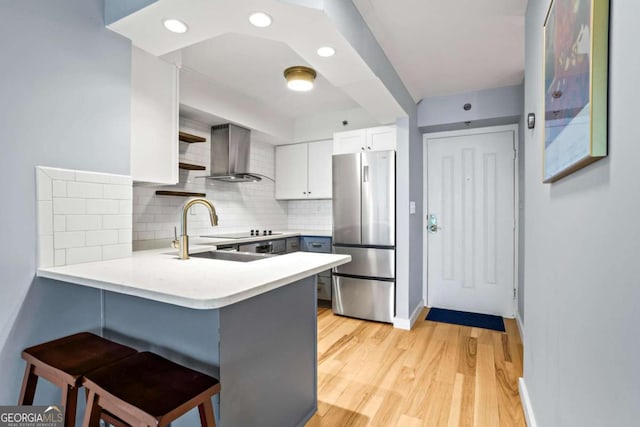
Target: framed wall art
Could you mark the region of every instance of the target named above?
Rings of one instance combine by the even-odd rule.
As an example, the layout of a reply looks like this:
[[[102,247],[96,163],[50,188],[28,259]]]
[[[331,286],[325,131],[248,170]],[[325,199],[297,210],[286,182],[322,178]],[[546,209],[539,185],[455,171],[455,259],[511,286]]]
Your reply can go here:
[[[543,181],[547,183],[556,181],[607,155],[607,120],[609,0],[552,0],[544,25],[544,142]]]

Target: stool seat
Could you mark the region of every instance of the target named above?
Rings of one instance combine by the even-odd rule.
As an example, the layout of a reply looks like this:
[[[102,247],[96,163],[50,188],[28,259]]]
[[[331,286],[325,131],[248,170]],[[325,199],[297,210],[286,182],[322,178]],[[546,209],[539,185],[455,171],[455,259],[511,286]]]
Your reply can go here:
[[[69,384],[81,385],[83,375],[88,372],[102,367],[136,353],[135,349],[119,344],[88,332],[82,332],[24,349],[22,356],[27,362],[58,371],[57,375],[63,375]]]
[[[54,340],[25,349],[22,353],[22,357],[27,363],[19,399],[19,405],[32,405],[37,385],[38,377],[43,377],[62,389],[62,404],[65,408],[65,426],[70,427],[75,426],[78,387],[82,385],[83,377],[86,373],[137,353],[135,349],[119,344],[87,332],[82,332]]]
[[[217,379],[173,362],[151,352],[141,352],[110,365],[88,373],[84,377],[84,385],[89,392],[89,398],[84,426],[96,426],[101,413],[106,411],[131,425],[166,425],[191,409],[199,406],[202,425],[214,426],[211,397],[219,392],[220,385]]]

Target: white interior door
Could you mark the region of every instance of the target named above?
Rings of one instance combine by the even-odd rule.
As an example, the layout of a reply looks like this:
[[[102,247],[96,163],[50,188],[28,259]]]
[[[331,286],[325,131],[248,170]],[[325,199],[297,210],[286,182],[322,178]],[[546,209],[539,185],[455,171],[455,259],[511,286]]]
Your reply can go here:
[[[515,217],[514,213],[515,169],[515,130],[497,130],[455,135],[426,136],[427,160],[427,231],[427,287],[428,306],[513,317],[514,312],[514,257]]]

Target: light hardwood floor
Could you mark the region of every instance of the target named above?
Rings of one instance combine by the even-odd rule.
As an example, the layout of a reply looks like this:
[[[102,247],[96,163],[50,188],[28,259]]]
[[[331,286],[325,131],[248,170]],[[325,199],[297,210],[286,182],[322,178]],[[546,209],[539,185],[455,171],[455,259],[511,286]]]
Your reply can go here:
[[[522,374],[522,345],[515,321],[505,318],[506,334],[477,328],[424,321],[429,309],[425,309],[411,331],[395,329],[390,325],[347,318],[333,315],[330,309],[320,308],[318,314],[318,411],[308,423],[306,427],[337,426],[474,426],[481,427],[504,426],[526,426],[518,392],[518,379]]]

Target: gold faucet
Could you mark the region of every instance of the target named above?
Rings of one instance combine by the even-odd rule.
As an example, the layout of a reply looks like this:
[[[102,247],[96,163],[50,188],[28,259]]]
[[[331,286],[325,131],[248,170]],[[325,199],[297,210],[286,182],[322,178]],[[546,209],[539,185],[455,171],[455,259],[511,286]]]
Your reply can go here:
[[[188,211],[194,204],[202,204],[208,208],[210,215],[211,224],[214,226],[218,226],[218,217],[214,205],[208,200],[204,198],[193,198],[186,201],[182,208],[181,223],[181,235],[179,241],[179,258],[184,260],[189,259],[189,255],[188,251],[189,247],[189,240],[187,232],[187,217]]]

